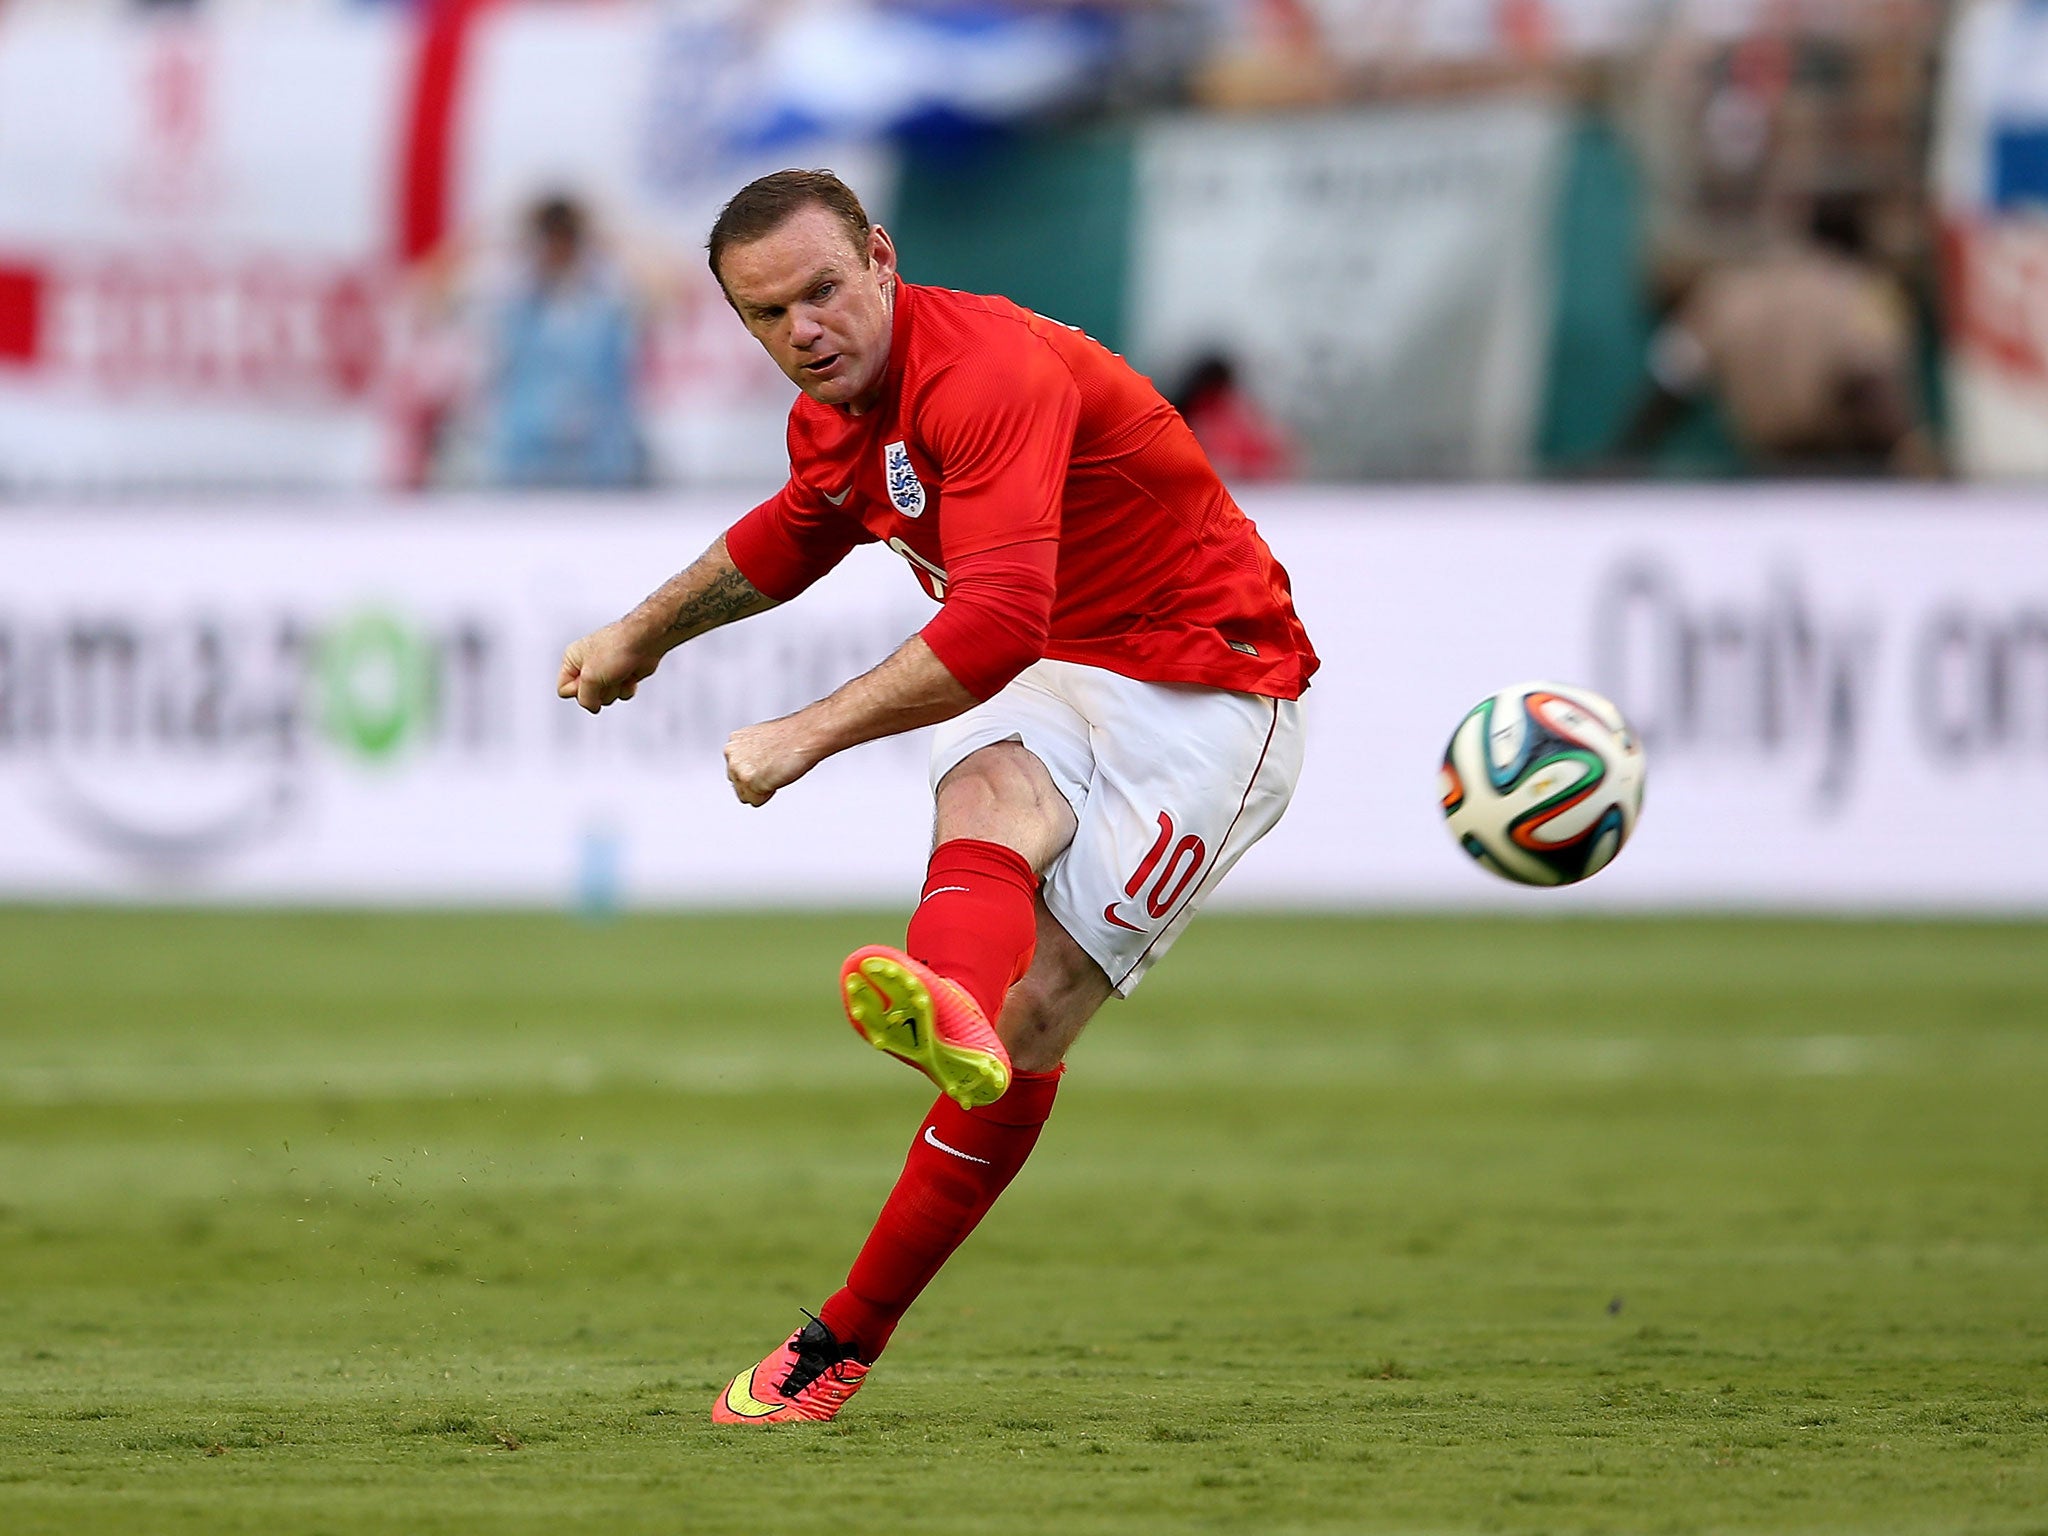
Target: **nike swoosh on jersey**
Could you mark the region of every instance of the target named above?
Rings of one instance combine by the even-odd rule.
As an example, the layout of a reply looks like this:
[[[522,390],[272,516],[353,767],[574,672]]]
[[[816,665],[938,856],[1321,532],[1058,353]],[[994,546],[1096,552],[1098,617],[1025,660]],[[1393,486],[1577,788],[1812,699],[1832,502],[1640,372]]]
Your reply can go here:
[[[961,1159],[986,1166],[991,1166],[991,1160],[967,1153],[948,1144],[936,1136],[932,1127],[928,1125],[924,1128],[923,1140],[935,1148]]]
[[[749,1418],[765,1417],[788,1405],[784,1402],[764,1403],[754,1397],[751,1391],[753,1369],[737,1375],[728,1386],[725,1396],[726,1407],[737,1415]]]
[[[1117,903],[1112,902],[1105,907],[1103,915],[1108,922],[1134,932],[1142,932],[1146,930],[1121,918],[1116,911]]]
[[[826,500],[836,507],[842,506],[850,494],[852,487],[850,483],[837,494],[823,493]]]

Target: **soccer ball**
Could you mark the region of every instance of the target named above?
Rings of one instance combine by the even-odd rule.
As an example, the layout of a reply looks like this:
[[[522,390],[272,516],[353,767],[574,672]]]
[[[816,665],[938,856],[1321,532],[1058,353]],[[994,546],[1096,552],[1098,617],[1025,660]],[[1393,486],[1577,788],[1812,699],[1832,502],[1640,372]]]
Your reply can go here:
[[[1441,803],[1450,831],[1474,860],[1497,875],[1523,884],[1549,886],[1579,882],[1609,864],[1631,833],[1640,814],[1644,785],[1644,757],[1640,743],[1614,704],[1591,690],[1532,681],[1504,689],[1474,706],[1457,728],[1445,752],[1439,779]]]

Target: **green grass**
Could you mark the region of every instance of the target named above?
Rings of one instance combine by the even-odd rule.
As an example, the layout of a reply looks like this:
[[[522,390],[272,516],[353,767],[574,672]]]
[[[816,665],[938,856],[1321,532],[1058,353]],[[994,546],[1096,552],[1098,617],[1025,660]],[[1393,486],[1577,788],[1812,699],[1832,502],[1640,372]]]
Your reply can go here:
[[[633,918],[600,928],[543,916],[359,916],[0,911],[0,1531],[29,1533],[948,1531],[2048,1532],[2048,927],[1759,921],[1205,920],[1133,1002],[1110,1008],[1079,1047],[1060,1106],[1032,1167],[924,1300],[842,1423],[770,1432],[713,1429],[708,1398],[836,1283],[892,1178],[925,1097],[916,1078],[858,1046],[831,1005],[837,957],[890,925],[848,917]]]

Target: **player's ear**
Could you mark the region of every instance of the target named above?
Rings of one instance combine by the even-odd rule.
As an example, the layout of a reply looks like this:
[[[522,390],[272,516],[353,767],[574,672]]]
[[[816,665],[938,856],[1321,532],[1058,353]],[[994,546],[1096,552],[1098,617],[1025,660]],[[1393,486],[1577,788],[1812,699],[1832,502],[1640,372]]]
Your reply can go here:
[[[882,280],[892,277],[897,273],[897,258],[893,242],[884,228],[877,223],[870,228],[866,254],[868,263]]]

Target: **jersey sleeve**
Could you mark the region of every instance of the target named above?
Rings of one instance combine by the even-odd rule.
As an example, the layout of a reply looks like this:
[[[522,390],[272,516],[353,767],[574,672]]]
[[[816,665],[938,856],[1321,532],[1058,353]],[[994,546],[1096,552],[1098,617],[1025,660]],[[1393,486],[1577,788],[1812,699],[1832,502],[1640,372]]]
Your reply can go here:
[[[927,383],[915,411],[922,439],[938,467],[944,498],[942,541],[946,566],[993,548],[1060,536],[1062,498],[1079,418],[1081,392],[1071,372],[1052,347],[1028,334],[1014,345],[958,359]]]
[[[855,519],[842,515],[818,493],[792,477],[779,494],[751,510],[728,529],[726,536],[727,553],[744,578],[764,595],[780,602],[794,598],[837,565],[855,545],[873,539]]]
[[[939,661],[976,699],[987,700],[1042,655],[1049,632],[1055,590],[1058,545],[1055,539],[1038,539],[962,557],[952,564],[944,606],[919,633]]]

